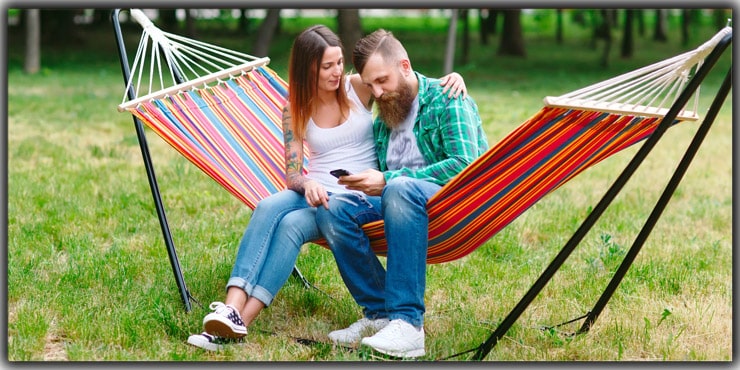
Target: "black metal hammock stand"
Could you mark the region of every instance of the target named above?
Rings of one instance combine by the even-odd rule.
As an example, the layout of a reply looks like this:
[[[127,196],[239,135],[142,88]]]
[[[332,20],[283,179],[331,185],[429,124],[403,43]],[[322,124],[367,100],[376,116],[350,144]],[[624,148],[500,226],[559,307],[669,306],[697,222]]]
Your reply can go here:
[[[732,33],[728,33],[719,43],[709,55],[653,133],[645,142],[582,224],[528,291],[485,342],[475,349],[472,359],[479,361],[485,358],[544,287],[562,265],[603,213],[657,143],[676,117],[681,109],[695,93],[702,82],[712,69],[732,40]],[[576,334],[581,334],[589,331],[624,277],[675,191],[708,132],[732,87],[732,67],[730,67],[703,121],[647,220],[606,288],[592,309],[586,315],[579,317],[586,319]]]
[[[151,157],[143,124],[137,117],[132,116],[150,187],[171,266],[181,298],[185,307],[186,313],[192,310],[191,301],[201,305],[191,294],[186,285],[171,233],[155,172]],[[111,17],[118,49],[123,76],[125,84],[131,80],[131,70],[121,27],[120,16],[121,9],[115,9],[112,13]],[[307,280],[298,268],[294,266],[292,276],[300,280],[306,288],[318,289]],[[173,76],[173,80],[178,84],[186,82],[179,68],[169,64],[169,69]],[[129,100],[137,100],[137,94],[133,87],[127,85],[126,93]],[[168,58],[167,63],[173,63]]]

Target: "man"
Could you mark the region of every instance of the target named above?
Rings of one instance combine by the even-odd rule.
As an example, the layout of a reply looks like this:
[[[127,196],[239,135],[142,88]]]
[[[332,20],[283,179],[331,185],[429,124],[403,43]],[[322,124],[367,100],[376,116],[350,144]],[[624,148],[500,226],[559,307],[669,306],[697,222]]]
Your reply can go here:
[[[475,102],[469,97],[450,99],[444,94],[438,80],[428,78],[413,71],[405,48],[391,33],[381,29],[358,41],[353,53],[353,63],[364,83],[370,87],[377,104],[378,116],[373,123],[380,171],[370,170],[340,177],[338,183],[365,194],[336,194],[330,197],[328,209],[318,207],[317,222],[331,249],[342,277],[354,299],[362,308],[364,317],[347,328],[331,332],[329,336],[334,342],[348,344],[360,342],[381,353],[404,358],[420,357],[425,354],[423,325],[428,229],[427,201],[445,184],[485,151],[488,145]],[[369,246],[369,240],[362,230],[362,224],[383,219],[388,247],[386,270]],[[368,331],[378,331],[373,336],[361,338]]]

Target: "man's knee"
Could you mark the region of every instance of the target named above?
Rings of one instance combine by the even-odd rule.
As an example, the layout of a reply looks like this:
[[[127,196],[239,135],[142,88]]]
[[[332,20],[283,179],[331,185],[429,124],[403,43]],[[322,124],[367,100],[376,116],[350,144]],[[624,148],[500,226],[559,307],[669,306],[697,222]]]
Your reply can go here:
[[[419,198],[420,194],[416,185],[416,181],[420,181],[408,177],[402,176],[389,180],[384,187],[382,195],[382,201],[385,207],[394,204],[413,202],[413,200]]]
[[[337,198],[342,196],[342,194],[334,194],[330,196],[328,203],[329,207],[328,209],[322,206],[318,206],[316,212],[316,221],[320,229],[325,230],[325,228],[333,222],[333,220],[341,216],[345,211],[342,202]]]

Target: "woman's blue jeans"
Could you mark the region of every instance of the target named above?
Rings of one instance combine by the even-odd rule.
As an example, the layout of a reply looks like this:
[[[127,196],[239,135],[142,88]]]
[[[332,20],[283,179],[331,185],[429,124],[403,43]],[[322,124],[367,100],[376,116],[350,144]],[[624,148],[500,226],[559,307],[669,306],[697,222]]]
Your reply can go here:
[[[316,208],[308,205],[303,195],[291,190],[284,190],[260,201],[254,211],[241,240],[231,276],[226,285],[227,289],[233,286],[243,289],[247,295],[256,298],[268,306],[290,275],[302,245],[321,236],[316,223]]]
[[[364,316],[370,318],[402,319],[417,327],[423,326],[423,316],[425,311],[424,298],[426,279],[426,261],[428,242],[428,219],[426,203],[441,187],[432,183],[407,177],[399,177],[388,181],[380,197],[354,194],[334,194],[330,198],[328,211],[322,207],[317,208],[316,221],[330,247],[343,280],[356,302],[362,307]],[[362,225],[380,219],[384,219],[384,229],[388,247],[385,269],[370,247],[368,238],[362,229]]]

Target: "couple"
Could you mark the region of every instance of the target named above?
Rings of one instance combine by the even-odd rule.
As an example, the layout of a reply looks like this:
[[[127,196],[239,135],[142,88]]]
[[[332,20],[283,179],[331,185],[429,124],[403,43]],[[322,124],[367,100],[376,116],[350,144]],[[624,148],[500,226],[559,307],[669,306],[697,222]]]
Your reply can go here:
[[[423,325],[428,223],[426,203],[441,187],[487,149],[487,141],[474,100],[465,96],[464,82],[455,73],[440,80],[430,79],[414,71],[404,47],[390,32],[379,30],[360,40],[353,51],[353,62],[359,74],[344,75],[342,42],[327,27],[318,25],[305,30],[294,41],[289,64],[289,101],[283,112],[287,189],[262,200],[256,207],[241,241],[227,289],[225,303],[213,302],[203,322],[204,332],[189,336],[188,343],[211,350],[246,335],[248,326],[271,301],[289,277],[302,245],[323,236],[331,249],[344,282],[363,311],[363,317],[347,328],[328,333],[334,343],[349,344],[362,343],[381,353],[404,358],[413,358],[425,355]],[[362,224],[384,219],[388,248],[386,269],[370,248]],[[303,140],[311,148],[308,175],[303,175]],[[336,179],[329,173],[339,167],[352,173]],[[378,116],[373,123],[372,102],[377,104]],[[376,334],[363,338],[368,331]]]

